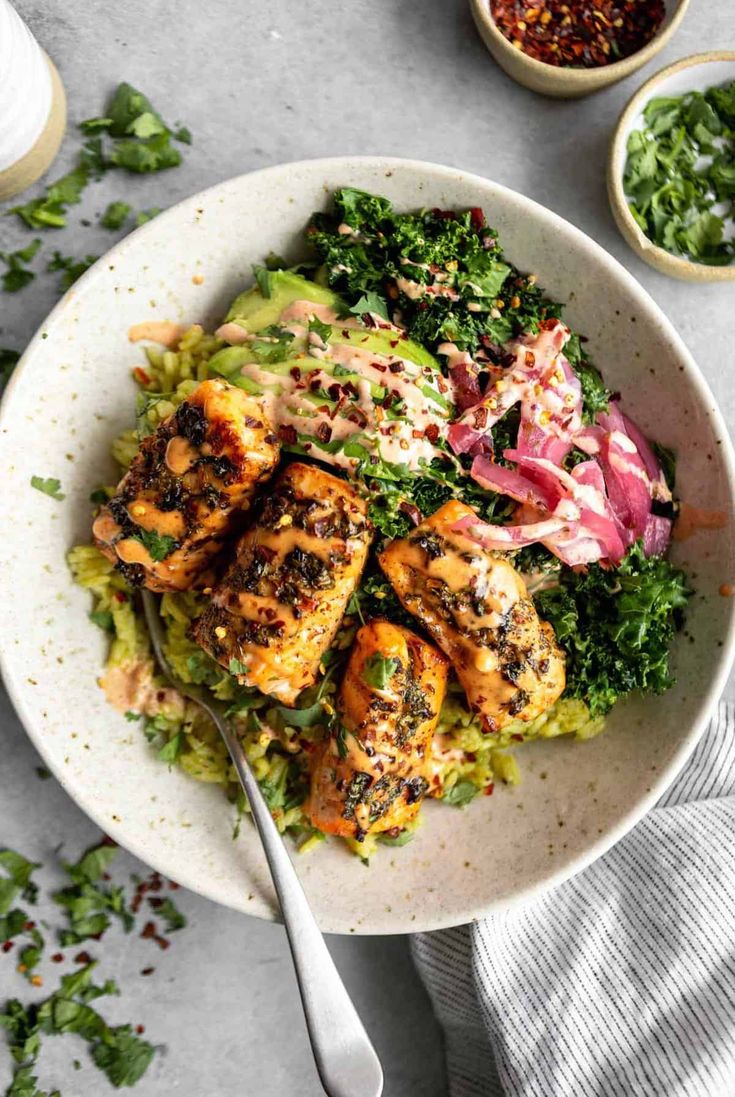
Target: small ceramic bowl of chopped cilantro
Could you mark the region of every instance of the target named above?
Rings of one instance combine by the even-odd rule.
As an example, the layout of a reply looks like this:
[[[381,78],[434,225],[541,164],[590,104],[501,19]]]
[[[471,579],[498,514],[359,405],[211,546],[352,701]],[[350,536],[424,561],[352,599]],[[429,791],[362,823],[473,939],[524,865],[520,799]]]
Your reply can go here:
[[[638,255],[657,270],[677,278],[697,282],[735,280],[735,52],[719,51],[690,56],[660,71],[633,96],[621,116],[612,141],[608,167],[608,190],[613,213],[624,238]]]

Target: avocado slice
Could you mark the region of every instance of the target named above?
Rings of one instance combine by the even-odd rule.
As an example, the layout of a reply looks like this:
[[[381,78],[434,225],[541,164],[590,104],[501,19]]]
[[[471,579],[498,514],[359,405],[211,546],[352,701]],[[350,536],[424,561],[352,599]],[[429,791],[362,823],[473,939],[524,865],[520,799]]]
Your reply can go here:
[[[400,337],[394,332],[388,330],[360,328],[340,328],[338,324],[332,326],[332,332],[328,340],[331,345],[351,345],[357,350],[365,350],[370,353],[388,356],[398,356],[414,363],[439,371],[439,363],[424,347],[409,339]]]
[[[295,301],[306,300],[333,307],[338,311],[343,310],[343,304],[339,297],[331,290],[308,280],[302,276],[287,270],[267,272],[267,280],[270,296],[265,296],[258,285],[240,294],[233,302],[225,318],[225,322],[235,322],[251,333],[256,333],[273,324],[277,324],[284,309]]]

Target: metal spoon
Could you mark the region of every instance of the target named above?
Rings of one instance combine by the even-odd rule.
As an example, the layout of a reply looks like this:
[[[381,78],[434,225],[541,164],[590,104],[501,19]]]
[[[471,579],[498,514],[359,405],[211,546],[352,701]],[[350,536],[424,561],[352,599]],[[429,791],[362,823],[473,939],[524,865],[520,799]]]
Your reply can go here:
[[[251,808],[253,818],[268,862],[287,933],[313,1053],[322,1084],[329,1097],[380,1097],[383,1087],[383,1076],[380,1062],[335,966],[305,896],[295,870],[241,745],[224,716],[224,707],[198,687],[181,682],[172,672],[163,652],[165,637],[157,600],[149,591],[141,591],[147,627],[160,670],[175,689],[202,707],[214,721],[226,745]]]

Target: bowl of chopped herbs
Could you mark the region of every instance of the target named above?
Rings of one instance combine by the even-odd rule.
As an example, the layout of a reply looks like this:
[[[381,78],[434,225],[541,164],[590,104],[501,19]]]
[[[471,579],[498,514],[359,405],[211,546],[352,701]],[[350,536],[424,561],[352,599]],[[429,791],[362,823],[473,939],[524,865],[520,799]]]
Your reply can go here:
[[[478,30],[490,53],[505,72],[519,83],[538,93],[557,98],[579,98],[609,86],[634,73],[655,56],[673,36],[685,15],[690,0],[530,0],[469,0]]]
[[[622,234],[639,257],[661,272],[693,283],[735,280],[735,52],[719,51],[690,56],[662,70],[644,85],[628,103],[618,123],[611,145],[608,169],[608,190],[613,213]]]

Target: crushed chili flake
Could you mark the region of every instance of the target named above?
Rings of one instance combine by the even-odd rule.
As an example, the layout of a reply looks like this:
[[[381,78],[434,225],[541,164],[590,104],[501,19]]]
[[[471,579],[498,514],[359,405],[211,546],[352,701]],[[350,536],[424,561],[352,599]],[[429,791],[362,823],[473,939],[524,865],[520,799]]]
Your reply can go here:
[[[92,959],[91,955],[86,951],[82,951],[74,957],[74,963],[86,965],[90,963]]]
[[[60,952],[56,952],[51,957],[51,961],[55,963],[60,963],[64,961],[64,954]]]
[[[592,68],[608,65],[638,52],[657,34],[665,16],[665,0],[547,0],[490,0],[490,10],[497,27],[513,46],[536,60],[559,67]]]
[[[142,969],[140,974],[143,976],[149,976],[155,971],[155,967],[147,967]]]
[[[14,946],[14,942],[11,940],[5,940],[2,945],[2,952],[5,953],[9,952]]]

